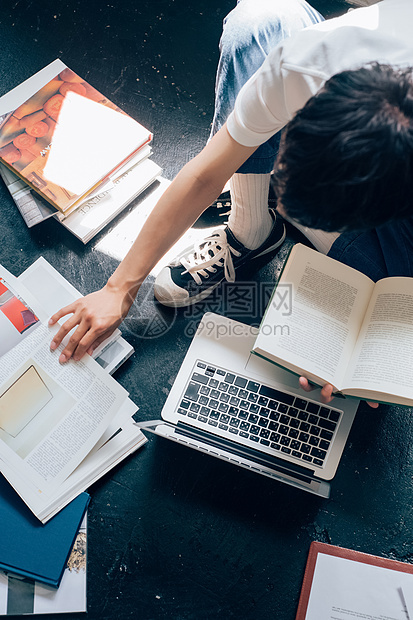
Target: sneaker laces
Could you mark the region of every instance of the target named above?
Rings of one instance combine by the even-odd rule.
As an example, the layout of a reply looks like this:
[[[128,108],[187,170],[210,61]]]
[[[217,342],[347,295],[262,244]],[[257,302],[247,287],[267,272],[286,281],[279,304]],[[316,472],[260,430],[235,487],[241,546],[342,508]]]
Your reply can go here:
[[[195,245],[194,250],[190,255],[181,257],[180,261],[185,270],[180,274],[183,275],[189,273],[199,286],[202,281],[201,277],[208,278],[210,273],[216,273],[217,267],[221,268],[223,267],[225,279],[229,282],[235,282],[235,269],[233,263],[232,255],[237,257],[241,256],[241,252],[236,250],[229,245],[226,234],[224,230],[217,230],[199,244]]]

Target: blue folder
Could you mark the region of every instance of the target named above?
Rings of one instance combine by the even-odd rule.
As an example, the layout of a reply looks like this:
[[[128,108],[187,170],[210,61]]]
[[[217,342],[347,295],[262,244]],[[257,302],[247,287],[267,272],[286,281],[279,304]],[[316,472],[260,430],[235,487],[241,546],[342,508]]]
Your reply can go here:
[[[90,496],[86,493],[82,493],[44,525],[33,514],[4,477],[0,474],[0,570],[31,578],[54,587],[58,587],[64,571],[78,531],[89,502]]]

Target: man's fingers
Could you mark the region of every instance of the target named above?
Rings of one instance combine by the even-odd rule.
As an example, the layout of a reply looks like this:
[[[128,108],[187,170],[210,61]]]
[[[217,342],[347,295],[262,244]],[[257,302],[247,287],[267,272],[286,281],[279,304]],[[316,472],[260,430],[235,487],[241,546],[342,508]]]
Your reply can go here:
[[[60,363],[64,363],[68,361],[73,355],[76,351],[75,359],[78,360],[82,357],[86,350],[87,345],[82,347],[82,342],[85,338],[85,336],[88,332],[88,328],[80,325],[72,335],[69,339],[64,349],[60,355],[59,360]]]
[[[74,309],[74,304],[71,304],[61,309],[49,318],[48,324],[51,326],[55,324],[59,319],[66,315],[74,312],[75,308]]]
[[[367,404],[372,408],[377,408],[379,407],[379,403],[367,401]]]
[[[113,333],[114,329],[110,329],[112,330],[108,330],[103,334],[95,339],[91,346],[88,347],[87,352],[90,355],[94,354],[93,353],[103,341],[107,338]]]
[[[315,389],[315,388],[316,387],[309,383],[309,381],[304,377],[300,377],[299,380],[299,384],[301,388],[305,391],[309,392]]]
[[[325,384],[321,390],[321,399],[323,403],[327,404],[333,400],[333,386],[330,384]]]
[[[321,390],[321,401],[326,404],[330,402],[333,398],[333,386],[330,384],[325,384]],[[302,389],[307,392],[311,392],[317,387],[309,382],[307,378],[301,376],[299,379],[299,384]]]
[[[58,348],[58,347],[69,332],[78,324],[78,320],[73,316],[72,316],[61,326],[59,330],[54,336],[51,342],[50,347],[52,351]],[[82,337],[86,330],[84,329],[82,334],[77,334],[78,338]]]

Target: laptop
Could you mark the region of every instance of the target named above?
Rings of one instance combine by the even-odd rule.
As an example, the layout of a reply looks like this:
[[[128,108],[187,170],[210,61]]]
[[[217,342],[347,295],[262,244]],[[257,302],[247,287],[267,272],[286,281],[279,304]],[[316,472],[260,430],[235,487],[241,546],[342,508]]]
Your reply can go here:
[[[330,494],[330,480],[334,477],[359,403],[357,399],[336,396],[328,406],[320,402],[320,388],[309,393],[300,389],[296,375],[251,353],[258,329],[214,313],[206,313],[200,323],[162,410],[161,419],[138,423],[139,427],[176,442],[325,498]]]

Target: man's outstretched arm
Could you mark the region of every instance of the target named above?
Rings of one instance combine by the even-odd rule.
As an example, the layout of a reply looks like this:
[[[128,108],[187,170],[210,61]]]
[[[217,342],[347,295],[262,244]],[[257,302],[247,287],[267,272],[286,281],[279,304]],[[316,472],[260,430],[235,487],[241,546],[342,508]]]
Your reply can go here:
[[[79,360],[88,350],[89,352],[113,332],[126,316],[143,281],[161,258],[196,220],[207,207],[217,198],[226,182],[247,158],[255,151],[257,147],[244,147],[232,139],[225,126],[221,129],[195,158],[186,164],[162,196],[149,216],[130,250],[103,288],[61,309],[51,317],[49,324],[54,324],[63,316],[71,315],[64,323],[51,342],[51,350],[57,349],[64,337],[76,327],[59,359],[63,363],[72,357]]]

